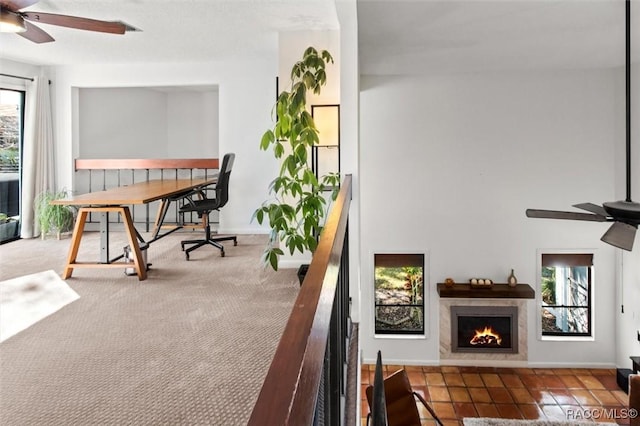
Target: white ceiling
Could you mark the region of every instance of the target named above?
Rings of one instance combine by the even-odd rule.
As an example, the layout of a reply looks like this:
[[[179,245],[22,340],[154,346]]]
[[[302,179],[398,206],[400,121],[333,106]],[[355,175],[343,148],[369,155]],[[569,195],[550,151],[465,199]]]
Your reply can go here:
[[[392,74],[469,71],[492,69],[521,69],[600,67],[621,66],[624,62],[624,0],[357,0],[359,41],[360,72],[364,74]],[[85,63],[196,62],[216,60],[237,56],[277,54],[277,33],[281,31],[340,29],[335,3],[345,0],[41,0],[26,10],[66,14],[106,20],[121,20],[143,31],[116,35],[89,32],[39,24],[57,40],[52,43],[37,45],[14,34],[0,34],[0,55],[4,58],[35,64],[51,65]],[[633,60],[640,63],[640,0],[633,0],[632,11],[637,30],[632,35]]]
[[[80,0],[41,0],[37,3],[22,10],[57,13],[110,21],[120,20],[143,31],[116,35],[84,31],[43,24],[37,25],[53,36],[57,41],[38,45],[14,34],[0,34],[0,54],[5,58],[33,64],[54,65],[84,63],[179,62],[213,61],[236,56],[277,54],[277,32],[282,31],[311,30],[338,30],[338,23],[333,0]]]
[[[417,74],[425,72],[448,72],[521,69],[612,67],[624,64],[625,26],[625,0],[415,0],[358,0],[360,72],[364,74]],[[640,60],[640,0],[632,0],[632,26],[636,27],[632,34],[632,56],[634,63]]]

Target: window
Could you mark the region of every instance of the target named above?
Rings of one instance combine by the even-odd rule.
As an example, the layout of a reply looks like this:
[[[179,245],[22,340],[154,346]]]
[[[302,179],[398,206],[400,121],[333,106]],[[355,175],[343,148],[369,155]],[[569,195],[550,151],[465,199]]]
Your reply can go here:
[[[20,222],[20,174],[22,135],[24,92],[15,90],[0,89],[0,244],[6,242],[18,239]]]
[[[424,275],[425,254],[374,254],[375,307],[375,334],[424,334]]]
[[[542,336],[592,336],[592,304],[593,268],[593,254],[579,254],[555,253],[553,254],[542,254],[541,283],[541,297],[542,301],[541,312]]]

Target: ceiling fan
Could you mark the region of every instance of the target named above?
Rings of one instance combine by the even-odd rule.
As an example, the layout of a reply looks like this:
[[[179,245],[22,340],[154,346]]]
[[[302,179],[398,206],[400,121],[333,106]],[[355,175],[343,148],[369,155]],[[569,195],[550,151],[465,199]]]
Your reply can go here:
[[[2,28],[2,32],[14,32],[31,41],[37,43],[45,43],[54,41],[54,38],[34,24],[32,22],[54,25],[77,29],[117,34],[123,34],[127,31],[134,31],[137,29],[119,21],[105,21],[59,14],[45,13],[21,10],[38,2],[38,0],[0,0],[0,28]]]
[[[538,218],[575,220],[605,222],[614,222],[602,237],[602,241],[614,246],[628,251],[632,251],[638,225],[640,225],[640,203],[631,201],[631,96],[630,77],[631,73],[630,58],[630,0],[625,0],[626,4],[626,61],[625,65],[626,93],[626,196],[625,200],[609,202],[605,202],[602,206],[591,203],[575,204],[574,207],[590,212],[590,213],[530,209],[525,210],[527,217]]]

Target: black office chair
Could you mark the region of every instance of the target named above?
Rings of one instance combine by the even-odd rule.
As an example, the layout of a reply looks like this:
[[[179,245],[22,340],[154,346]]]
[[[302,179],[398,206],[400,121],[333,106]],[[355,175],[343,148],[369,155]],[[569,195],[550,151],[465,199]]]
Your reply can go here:
[[[212,236],[211,233],[209,214],[213,211],[217,211],[223,207],[228,202],[228,194],[229,180],[235,157],[234,153],[228,153],[223,158],[222,166],[219,171],[217,182],[215,188],[215,198],[207,198],[204,190],[198,191],[190,196],[185,198],[186,204],[180,208],[180,213],[196,212],[202,219],[205,230],[205,238],[203,239],[181,241],[181,249],[185,251],[186,259],[189,260],[189,253],[196,249],[205,245],[211,245],[221,250],[221,257],[225,256],[224,248],[220,241],[233,241],[235,247],[237,244],[237,236]],[[185,250],[185,245],[192,245],[194,245]],[[197,195],[201,199],[193,199]]]

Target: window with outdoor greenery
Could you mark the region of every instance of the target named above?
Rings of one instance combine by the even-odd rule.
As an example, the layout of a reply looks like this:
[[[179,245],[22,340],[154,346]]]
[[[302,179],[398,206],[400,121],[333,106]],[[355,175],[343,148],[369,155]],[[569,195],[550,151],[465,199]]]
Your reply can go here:
[[[424,334],[424,292],[425,254],[374,254],[375,303],[375,334]]]
[[[592,336],[592,297],[593,275],[593,254],[548,253],[542,254],[541,265],[541,295],[542,299],[541,314],[542,336]]]
[[[20,125],[20,108],[22,101],[22,92],[11,90],[0,89],[0,172],[5,173],[17,172],[19,164],[19,147]]]
[[[22,127],[24,92],[12,90],[0,89],[0,243],[11,241],[19,238],[20,190],[20,152]]]

